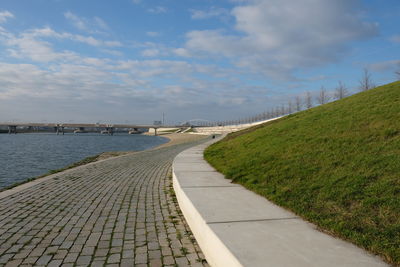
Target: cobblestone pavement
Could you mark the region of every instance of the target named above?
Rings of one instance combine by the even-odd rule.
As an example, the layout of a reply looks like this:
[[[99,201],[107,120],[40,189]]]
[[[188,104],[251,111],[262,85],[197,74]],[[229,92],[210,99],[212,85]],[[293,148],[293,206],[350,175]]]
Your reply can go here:
[[[195,143],[178,145],[151,151],[146,151],[85,166],[23,190],[0,200],[0,266],[158,266],[203,266],[207,265],[201,252],[180,211],[172,188],[171,165],[173,158],[181,151]]]

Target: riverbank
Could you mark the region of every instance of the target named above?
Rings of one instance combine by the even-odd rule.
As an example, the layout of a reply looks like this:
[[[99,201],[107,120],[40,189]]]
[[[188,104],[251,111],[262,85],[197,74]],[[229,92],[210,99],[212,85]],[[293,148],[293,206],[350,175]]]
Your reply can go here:
[[[166,147],[133,153],[86,164],[33,182],[33,186],[27,186],[19,191],[11,190],[0,193],[0,265],[18,266],[23,265],[33,265],[58,266],[62,265],[81,266],[102,266],[111,264],[123,266],[207,266],[200,250],[178,207],[171,183],[171,163],[178,153],[203,141],[197,141],[173,145],[185,138],[177,138]]]
[[[15,183],[9,186],[2,188],[0,188],[0,192],[2,192],[33,181],[43,178],[68,170],[81,166],[87,165],[88,164],[105,160],[112,158],[124,156],[133,154],[141,151],[108,151],[96,155],[87,157],[81,160],[71,164],[59,169],[50,170],[46,173],[39,176],[32,177],[20,182]],[[204,135],[196,135],[177,133],[170,133],[162,136],[168,139],[168,142],[147,150],[152,150],[153,150],[171,146],[200,140],[208,137]]]
[[[185,143],[190,142],[197,141],[203,139],[207,137],[207,135],[197,135],[181,133],[168,133],[170,134],[165,134],[161,136],[164,137],[168,139],[168,142],[155,147],[149,150],[153,150],[171,146]],[[137,151],[111,151],[109,152],[104,152],[98,155],[96,159],[90,162],[93,162],[98,161],[114,157],[127,155],[130,154],[139,152]]]

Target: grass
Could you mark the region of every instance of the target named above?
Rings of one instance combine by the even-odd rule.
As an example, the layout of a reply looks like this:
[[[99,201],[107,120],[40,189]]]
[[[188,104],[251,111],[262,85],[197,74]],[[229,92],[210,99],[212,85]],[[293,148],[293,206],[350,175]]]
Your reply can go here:
[[[180,250],[183,256],[187,255],[188,253],[188,249],[184,247],[181,247]]]
[[[342,238],[381,256],[388,262],[394,265],[400,265],[400,82],[396,82],[337,101],[301,112],[249,129],[228,135],[225,139],[209,147],[205,152],[205,158],[218,170],[234,182],[239,183],[274,202],[294,212],[317,225],[325,231]]]

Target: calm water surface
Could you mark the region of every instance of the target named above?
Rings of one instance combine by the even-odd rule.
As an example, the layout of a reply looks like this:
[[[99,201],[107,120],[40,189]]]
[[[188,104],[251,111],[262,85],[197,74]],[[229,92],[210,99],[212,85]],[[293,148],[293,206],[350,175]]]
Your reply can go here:
[[[138,151],[148,149],[167,142],[165,137],[137,135],[119,134],[112,136],[97,134],[72,134],[58,135],[50,133],[36,134],[0,134],[0,189],[21,181],[46,173],[50,170],[62,168],[89,156],[93,156],[106,151]]]

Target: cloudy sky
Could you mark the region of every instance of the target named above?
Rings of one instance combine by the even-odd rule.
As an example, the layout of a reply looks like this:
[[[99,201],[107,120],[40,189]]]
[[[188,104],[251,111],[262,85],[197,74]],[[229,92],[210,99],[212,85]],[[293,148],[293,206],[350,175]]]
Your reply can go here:
[[[363,68],[369,69],[376,84],[384,84],[395,80],[394,70],[400,69],[400,0],[170,0],[0,0],[0,121],[149,123],[161,118],[163,112],[168,122],[173,123],[193,119],[220,120],[237,118],[257,114],[284,103],[307,90],[317,92],[322,85],[331,90],[342,80],[350,90],[356,90]]]

